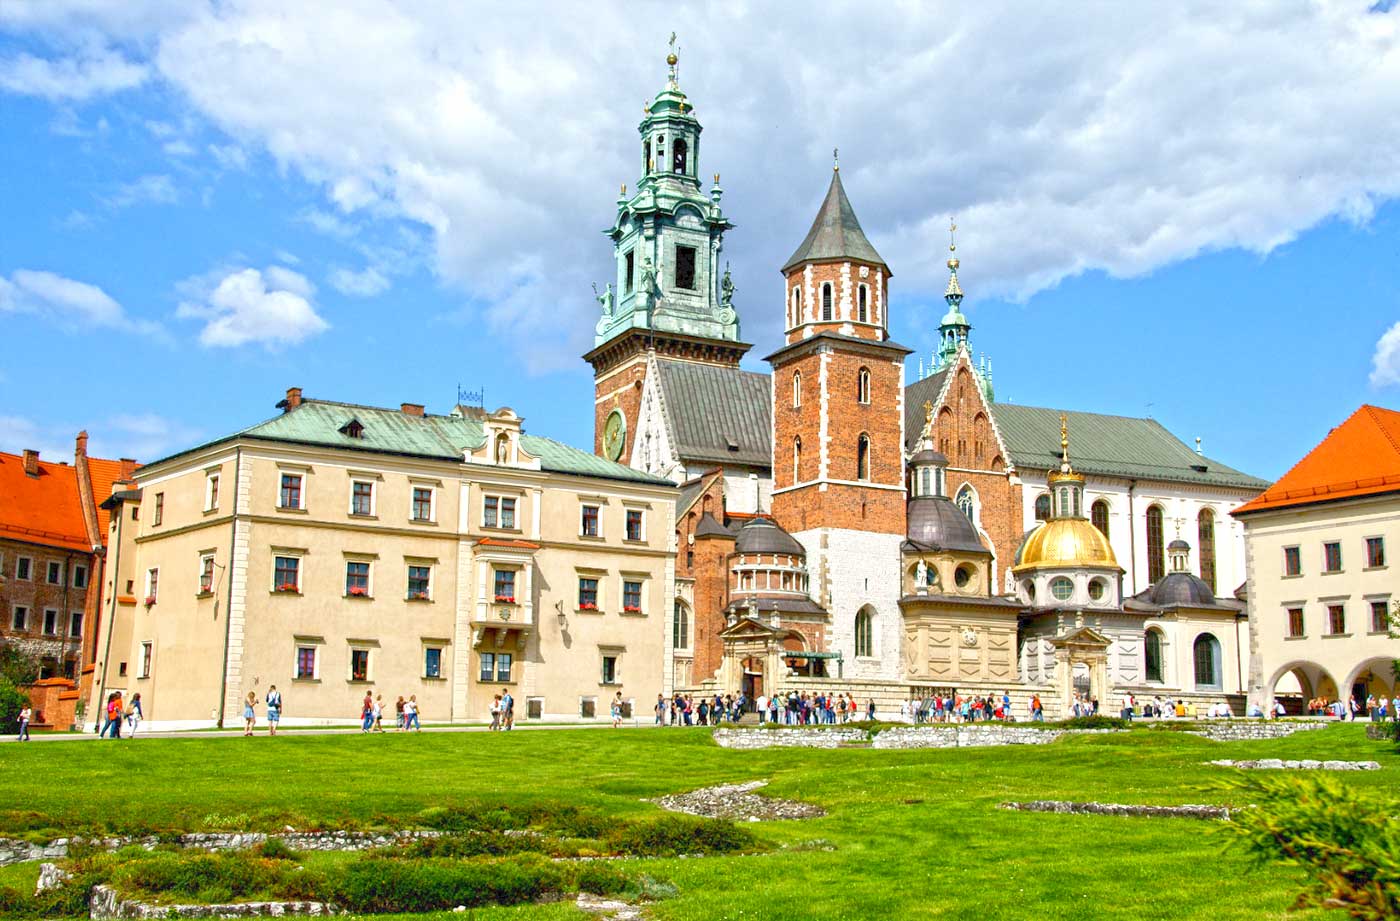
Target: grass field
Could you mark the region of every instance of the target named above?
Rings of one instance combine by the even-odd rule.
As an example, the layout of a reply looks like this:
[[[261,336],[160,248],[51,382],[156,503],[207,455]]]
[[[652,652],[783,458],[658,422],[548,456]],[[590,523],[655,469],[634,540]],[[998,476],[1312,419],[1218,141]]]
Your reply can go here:
[[[1217,743],[1180,733],[1139,730],[1124,734],[1067,737],[1049,746],[924,751],[812,750],[732,751],[716,747],[705,730],[624,731],[582,730],[502,734],[326,735],[37,744],[0,749],[6,780],[0,788],[0,834],[38,838],[83,833],[413,825],[420,810],[459,803],[566,802],[635,818],[657,811],[641,799],[718,783],[769,778],[768,794],[817,802],[830,812],[824,819],[751,825],[775,850],[760,855],[626,861],[624,865],[676,883],[680,896],[650,906],[657,919],[884,918],[1188,919],[1341,918],[1341,913],[1301,914],[1287,912],[1303,877],[1294,869],[1252,864],[1232,848],[1214,823],[1183,819],[1145,819],[1012,813],[995,807],[1005,800],[1062,799],[1161,804],[1229,802],[1216,782],[1237,773],[1201,764],[1213,758],[1333,758],[1381,761],[1384,770],[1344,775],[1348,785],[1392,791],[1400,777],[1400,759],[1388,747],[1365,739],[1360,725],[1341,725],[1273,741]],[[582,918],[567,904],[476,910],[475,919]],[[37,866],[0,870],[0,885],[30,879]]]

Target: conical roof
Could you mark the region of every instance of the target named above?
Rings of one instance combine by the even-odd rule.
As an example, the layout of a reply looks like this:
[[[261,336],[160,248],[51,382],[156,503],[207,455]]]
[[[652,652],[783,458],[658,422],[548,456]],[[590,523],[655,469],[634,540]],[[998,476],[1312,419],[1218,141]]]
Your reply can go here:
[[[838,170],[834,170],[828,191],[820,209],[805,239],[780,270],[785,273],[798,264],[810,261],[836,261],[853,260],[888,267],[866,237],[844,191]]]

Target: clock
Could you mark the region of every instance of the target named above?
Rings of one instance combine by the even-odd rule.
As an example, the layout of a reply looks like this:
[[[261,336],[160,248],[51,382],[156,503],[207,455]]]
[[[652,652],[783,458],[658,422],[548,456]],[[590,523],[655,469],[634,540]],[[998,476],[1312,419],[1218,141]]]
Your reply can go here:
[[[608,417],[605,423],[602,440],[605,456],[609,459],[615,461],[619,460],[623,452],[626,433],[626,422],[621,410],[615,409]]]

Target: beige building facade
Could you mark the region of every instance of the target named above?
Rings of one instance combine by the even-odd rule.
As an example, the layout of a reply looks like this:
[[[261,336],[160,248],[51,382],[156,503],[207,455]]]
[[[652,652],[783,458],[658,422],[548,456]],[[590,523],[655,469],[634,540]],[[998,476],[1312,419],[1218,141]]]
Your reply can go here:
[[[670,483],[527,433],[515,413],[458,407],[449,415],[431,415],[412,403],[395,410],[303,399],[294,388],[273,420],[141,468],[134,490],[113,494],[114,577],[120,584],[102,620],[93,705],[114,690],[141,694],[146,721],[156,729],[241,724],[244,699],[252,692],[261,724],[269,687],[275,684],[283,696],[283,725],[358,721],[364,694],[382,695],[386,723],[393,723],[396,698],[415,696],[424,722],[486,720],[494,695],[510,693],[517,719],[605,719],[616,693],[647,714],[656,695],[671,690],[662,664],[670,661],[675,488]]]

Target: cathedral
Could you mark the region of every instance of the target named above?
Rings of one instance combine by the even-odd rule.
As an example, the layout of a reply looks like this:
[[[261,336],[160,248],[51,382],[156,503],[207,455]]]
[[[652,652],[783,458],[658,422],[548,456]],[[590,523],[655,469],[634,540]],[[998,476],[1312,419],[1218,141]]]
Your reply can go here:
[[[910,376],[911,351],[889,337],[892,271],[862,230],[836,164],[811,227],[783,266],[784,298],[748,309],[782,311],[784,335],[762,374],[740,366],[752,346],[743,341],[735,289],[721,258],[727,230],[718,173],[706,193],[699,168],[701,124],[679,82],[673,53],[667,85],[646,105],[639,129],[641,178],[631,193],[623,186],[611,228],[617,275],[602,290],[594,346],[584,357],[595,370],[595,453],[678,483],[676,592],[668,641],[667,686],[680,690],[759,693],[792,690],[847,690],[886,706],[930,690],[1041,696],[1048,714],[1062,713],[1075,694],[1117,702],[1124,694],[1229,703],[1242,709],[1247,633],[1243,534],[1228,512],[1268,485],[1185,444],[1155,420],[997,402],[988,359],[974,359],[955,243],[950,244],[945,312],[932,330],[938,347]]]

